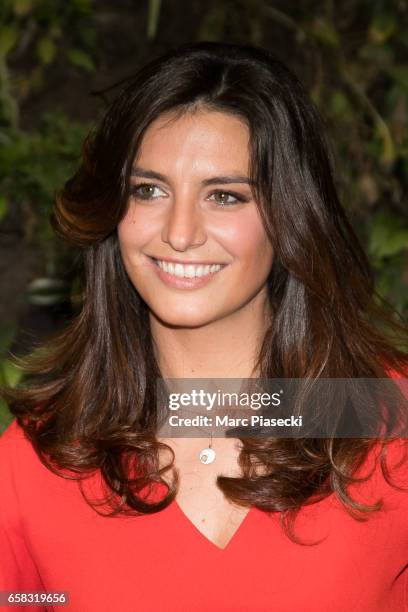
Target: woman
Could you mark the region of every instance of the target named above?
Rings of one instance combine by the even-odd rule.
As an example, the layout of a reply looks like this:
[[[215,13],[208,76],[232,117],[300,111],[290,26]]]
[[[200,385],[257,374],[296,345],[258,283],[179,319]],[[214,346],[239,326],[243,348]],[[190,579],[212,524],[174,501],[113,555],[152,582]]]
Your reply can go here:
[[[86,278],[83,306],[66,330],[20,364],[33,379],[26,388],[2,391],[16,419],[0,440],[0,469],[3,493],[0,506],[1,590],[69,593],[68,609],[78,611],[244,610],[383,611],[404,610],[407,582],[408,541],[405,440],[391,438],[392,420],[384,422],[383,437],[329,438],[236,437],[207,439],[208,428],[197,438],[158,435],[157,379],[180,379],[371,378],[404,377],[408,355],[396,346],[407,330],[388,316],[375,302],[371,269],[337,199],[318,115],[299,82],[282,64],[258,48],[212,43],[185,45],[144,67],[128,82],[84,147],[82,165],[57,199],[51,224],[62,238],[83,249]]]

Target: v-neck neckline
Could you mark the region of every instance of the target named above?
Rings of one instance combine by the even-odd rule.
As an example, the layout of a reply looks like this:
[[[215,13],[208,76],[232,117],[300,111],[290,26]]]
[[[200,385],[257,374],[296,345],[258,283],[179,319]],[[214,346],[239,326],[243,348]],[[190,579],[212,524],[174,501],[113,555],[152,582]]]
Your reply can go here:
[[[224,547],[219,546],[205,535],[191,520],[185,513],[175,498],[171,505],[174,506],[174,510],[183,521],[187,528],[191,529],[196,532],[200,540],[206,542],[209,547],[221,553],[224,553],[230,549],[236,542],[241,535],[242,537],[242,533],[248,526],[249,520],[254,511],[254,507],[251,507],[240,523],[237,528]]]

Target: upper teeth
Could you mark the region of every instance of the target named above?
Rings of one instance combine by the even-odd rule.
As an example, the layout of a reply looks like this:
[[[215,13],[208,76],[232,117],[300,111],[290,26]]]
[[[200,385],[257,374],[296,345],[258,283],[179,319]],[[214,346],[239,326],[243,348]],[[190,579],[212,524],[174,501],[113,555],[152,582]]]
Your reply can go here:
[[[204,265],[197,265],[189,264],[185,265],[177,263],[177,264],[160,260],[156,260],[157,265],[167,273],[180,277],[185,277],[189,278],[200,277],[212,273],[216,272],[220,270],[222,266],[220,264]]]

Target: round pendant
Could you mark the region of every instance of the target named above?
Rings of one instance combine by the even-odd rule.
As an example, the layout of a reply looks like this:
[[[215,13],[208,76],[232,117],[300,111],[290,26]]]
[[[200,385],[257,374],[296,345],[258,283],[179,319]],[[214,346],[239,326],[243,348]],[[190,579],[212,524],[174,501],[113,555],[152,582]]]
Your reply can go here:
[[[199,456],[200,460],[203,464],[208,464],[212,463],[215,459],[216,455],[215,451],[211,448],[206,448],[201,451]]]

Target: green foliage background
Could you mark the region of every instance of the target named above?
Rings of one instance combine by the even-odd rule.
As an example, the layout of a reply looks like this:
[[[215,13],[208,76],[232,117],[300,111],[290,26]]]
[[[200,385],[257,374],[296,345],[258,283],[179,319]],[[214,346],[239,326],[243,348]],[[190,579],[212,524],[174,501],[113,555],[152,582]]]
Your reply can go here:
[[[22,221],[23,239],[41,253],[43,273],[41,279],[32,278],[24,298],[34,304],[52,304],[71,296],[74,301],[78,287],[76,282],[63,281],[63,270],[73,255],[55,240],[48,221],[56,189],[60,188],[77,163],[83,138],[104,108],[100,101],[89,102],[89,89],[117,81],[129,74],[150,57],[182,42],[197,40],[214,40],[249,43],[269,48],[292,68],[305,83],[325,119],[334,150],[338,185],[344,205],[368,253],[376,273],[378,294],[405,319],[408,314],[408,211],[407,198],[408,172],[407,97],[408,93],[407,38],[408,8],[405,1],[356,0],[311,2],[244,0],[216,0],[193,4],[186,0],[147,0],[143,2],[75,0],[3,0],[0,9],[0,229],[16,207],[23,205],[26,213]],[[17,384],[21,374],[8,362],[7,355],[17,327],[17,311],[14,325],[0,325],[0,383]],[[11,419],[5,405],[0,407],[0,432]],[[69,97],[64,80],[73,85]],[[3,292],[11,292],[13,287],[4,287]]]

